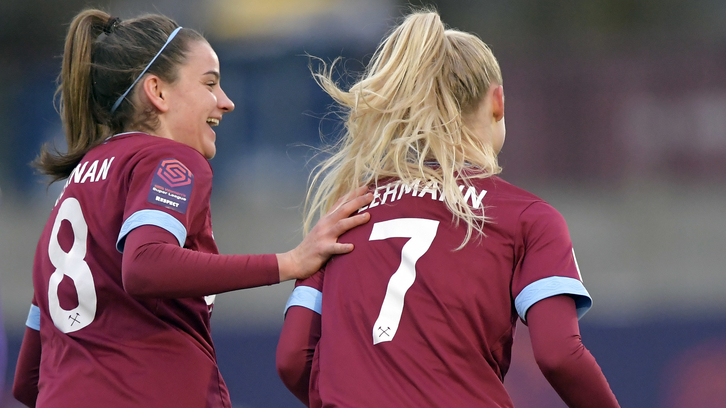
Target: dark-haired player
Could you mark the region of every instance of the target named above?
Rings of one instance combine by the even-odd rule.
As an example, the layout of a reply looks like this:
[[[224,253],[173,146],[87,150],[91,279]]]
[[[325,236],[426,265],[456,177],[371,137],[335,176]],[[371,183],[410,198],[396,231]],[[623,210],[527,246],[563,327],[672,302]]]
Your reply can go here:
[[[341,207],[324,218],[297,248],[283,254],[249,255],[219,255],[213,236],[209,203],[212,185],[212,171],[208,162],[216,153],[214,126],[235,107],[221,88],[219,62],[213,49],[197,31],[180,27],[166,16],[150,15],[122,22],[99,10],[87,10],[74,17],[67,36],[60,87],[68,151],[60,154],[43,149],[36,165],[55,180],[66,179],[65,186],[52,211],[38,243],[33,270],[34,295],[18,362],[13,390],[15,397],[28,406],[61,408],[96,407],[230,407],[229,393],[220,375],[210,334],[211,294],[269,284],[313,274],[331,254],[348,252],[352,246],[336,243],[337,235],[367,220],[367,216],[347,216],[370,200],[368,196],[354,195],[340,201]]]

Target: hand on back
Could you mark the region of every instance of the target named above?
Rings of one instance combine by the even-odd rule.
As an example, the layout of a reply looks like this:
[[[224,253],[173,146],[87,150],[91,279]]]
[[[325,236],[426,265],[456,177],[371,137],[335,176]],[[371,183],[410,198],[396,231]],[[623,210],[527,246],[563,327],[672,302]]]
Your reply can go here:
[[[356,211],[372,201],[373,195],[368,192],[367,186],[362,186],[338,199],[333,207],[326,215],[322,217],[296,248],[283,254],[277,254],[278,263],[280,272],[280,281],[285,281],[291,279],[304,279],[319,270],[330,257],[334,255],[347,253],[353,250],[353,244],[337,243],[338,238],[347,231],[368,221],[371,216],[366,212],[351,216]]]

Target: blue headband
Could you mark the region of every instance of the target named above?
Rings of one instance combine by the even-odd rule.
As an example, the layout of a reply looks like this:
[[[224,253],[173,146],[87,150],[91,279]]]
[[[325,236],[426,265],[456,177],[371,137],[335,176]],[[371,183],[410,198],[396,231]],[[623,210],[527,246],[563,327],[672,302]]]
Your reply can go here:
[[[124,99],[150,67],[176,35],[182,28],[181,26],[175,29],[169,36],[165,43],[136,79],[131,85],[116,101],[111,109],[111,113],[115,112],[115,111],[119,106]]]

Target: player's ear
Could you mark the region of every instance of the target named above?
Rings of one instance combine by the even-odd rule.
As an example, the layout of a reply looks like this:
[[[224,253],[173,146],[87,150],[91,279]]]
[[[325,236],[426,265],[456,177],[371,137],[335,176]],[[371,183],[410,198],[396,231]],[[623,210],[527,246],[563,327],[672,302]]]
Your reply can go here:
[[[142,97],[147,99],[151,105],[155,107],[159,111],[163,113],[169,110],[169,102],[166,93],[166,83],[157,76],[149,73],[142,81]]]
[[[503,86],[494,84],[490,89],[490,95],[492,102],[492,112],[494,120],[498,122],[503,119],[504,115],[504,103]]]

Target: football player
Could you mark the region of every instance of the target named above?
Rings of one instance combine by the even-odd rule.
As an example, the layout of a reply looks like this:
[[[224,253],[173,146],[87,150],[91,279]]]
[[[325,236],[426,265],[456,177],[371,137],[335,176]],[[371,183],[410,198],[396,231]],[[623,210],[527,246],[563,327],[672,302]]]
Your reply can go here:
[[[214,128],[235,106],[220,87],[220,62],[208,42],[195,30],[183,28],[163,15],[147,15],[122,22],[99,10],[88,9],[72,20],[66,40],[59,89],[68,150],[64,154],[44,148],[35,165],[55,181],[65,179],[65,187],[52,210],[38,243],[33,270],[34,295],[17,366],[13,391],[16,398],[30,407],[231,407],[228,391],[218,369],[210,331],[211,294],[308,277],[331,255],[352,250],[352,245],[335,242],[342,232],[366,221],[369,215],[348,216],[373,198],[364,188],[344,198],[323,218],[297,248],[285,253],[256,255],[220,255],[213,237],[210,212],[212,173],[209,161],[216,153]]]
[[[612,408],[619,406],[598,364],[582,343],[577,320],[591,307],[591,299],[582,282],[566,222],[557,210],[540,198],[501,179],[497,156],[505,140],[504,101],[501,70],[491,50],[477,36],[445,27],[437,13],[424,11],[411,13],[380,45],[361,79],[346,91],[333,82],[332,67],[325,66],[314,75],[322,87],[347,113],[344,137],[315,175],[306,221],[332,207],[337,198],[361,183],[370,186],[375,198],[363,211],[371,214],[370,222],[341,235],[340,241],[355,244],[356,251],[332,258],[316,275],[298,282],[287,304],[286,316],[277,351],[277,367],[284,384],[309,407],[513,407],[503,381],[509,367],[516,320],[528,323],[535,358],[542,372],[569,407]]]

